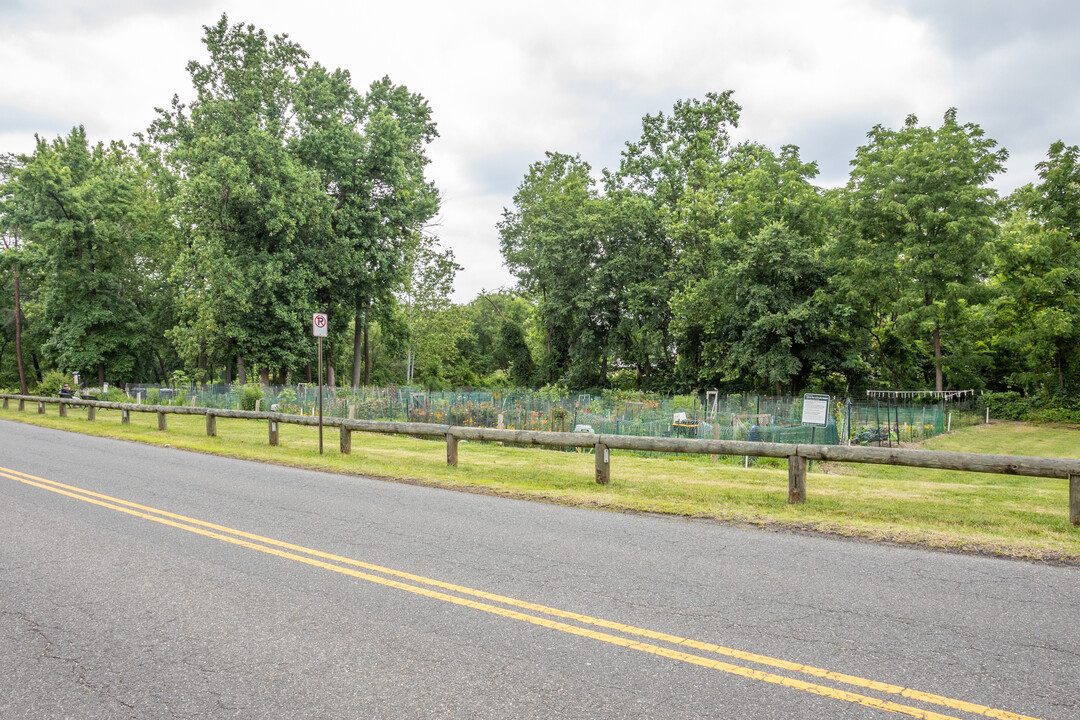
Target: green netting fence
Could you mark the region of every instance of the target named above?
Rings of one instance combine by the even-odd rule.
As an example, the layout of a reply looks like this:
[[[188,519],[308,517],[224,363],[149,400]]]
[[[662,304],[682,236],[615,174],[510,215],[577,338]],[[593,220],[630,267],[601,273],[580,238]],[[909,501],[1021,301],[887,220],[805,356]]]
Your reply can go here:
[[[608,391],[564,394],[520,389],[438,392],[407,386],[344,388],[324,387],[323,412],[325,417],[423,422],[479,427],[661,437],[677,437],[730,440],[758,440],[763,442],[897,446],[919,442],[942,433],[981,421],[980,405],[974,396],[958,400],[833,398],[827,428],[804,427],[801,423],[802,397],[707,393],[673,396]],[[275,409],[288,413],[308,415],[318,413],[318,389],[315,385],[273,386],[215,384],[181,389],[142,385],[127,387],[127,395],[134,400],[150,403],[191,405],[216,408]]]

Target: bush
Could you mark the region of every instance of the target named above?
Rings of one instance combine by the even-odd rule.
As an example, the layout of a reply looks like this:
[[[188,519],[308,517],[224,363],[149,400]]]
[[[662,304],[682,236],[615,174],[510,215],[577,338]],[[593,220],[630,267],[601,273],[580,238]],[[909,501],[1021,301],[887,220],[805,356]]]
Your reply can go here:
[[[264,395],[262,387],[257,384],[250,383],[244,385],[240,395],[240,399],[241,409],[249,411],[255,411],[256,401],[263,399]]]
[[[147,404],[154,405],[160,404],[160,390],[157,388],[149,388],[146,392],[146,400]]]
[[[1080,423],[1080,396],[1054,395],[1037,405],[1036,409],[1029,412],[1025,419],[1035,422]]]
[[[983,406],[989,408],[991,417],[995,419],[1019,421],[1023,419],[1033,409],[1031,400],[1023,397],[1020,393],[1014,391],[985,393],[981,398]]]
[[[498,369],[480,379],[480,386],[485,388],[496,389],[503,389],[513,387],[512,381],[507,372],[502,369]]]
[[[1017,392],[1009,392],[985,393],[981,398],[983,406],[990,408],[990,415],[993,419],[1035,422],[1080,423],[1080,397],[1057,394],[1048,397],[1036,398],[1025,398]]]
[[[637,389],[637,375],[635,371],[627,368],[618,370],[610,376],[611,387],[615,390],[628,391]]]
[[[58,370],[51,370],[43,374],[42,380],[35,385],[28,385],[28,392],[32,395],[44,396],[49,397],[58,395],[61,388],[64,383],[72,384],[73,380],[71,376]]]
[[[105,399],[110,402],[131,402],[132,399],[125,393],[123,389],[117,386],[110,386]]]

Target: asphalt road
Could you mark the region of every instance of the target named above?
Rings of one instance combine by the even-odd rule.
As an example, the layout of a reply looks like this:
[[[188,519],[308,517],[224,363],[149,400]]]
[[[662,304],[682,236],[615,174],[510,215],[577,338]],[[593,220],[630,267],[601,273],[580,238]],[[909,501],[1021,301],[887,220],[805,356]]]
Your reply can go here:
[[[1080,570],[721,526],[709,523],[581,510],[252,463],[91,437],[0,421],[0,719],[117,718],[762,718],[1029,717],[1072,720],[1080,715]]]

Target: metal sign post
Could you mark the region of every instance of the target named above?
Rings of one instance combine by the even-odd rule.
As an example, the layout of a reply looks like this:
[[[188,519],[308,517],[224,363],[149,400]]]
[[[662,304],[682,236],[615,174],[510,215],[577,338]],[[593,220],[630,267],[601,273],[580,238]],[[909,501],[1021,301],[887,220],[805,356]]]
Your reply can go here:
[[[319,450],[320,456],[323,452],[323,338],[328,336],[328,319],[326,314],[318,313],[313,314],[313,335],[317,338],[318,354],[318,381],[319,389],[318,412]]]

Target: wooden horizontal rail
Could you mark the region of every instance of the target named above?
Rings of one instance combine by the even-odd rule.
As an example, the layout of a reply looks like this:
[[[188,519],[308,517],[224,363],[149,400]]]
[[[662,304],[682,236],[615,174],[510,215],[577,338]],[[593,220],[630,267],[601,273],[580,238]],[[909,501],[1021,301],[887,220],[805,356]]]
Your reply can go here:
[[[597,482],[606,482],[609,475],[608,460],[611,449],[654,452],[787,458],[789,463],[789,499],[793,502],[805,501],[806,460],[885,465],[1062,479],[1070,479],[1070,521],[1080,527],[1080,459],[1019,456],[855,446],[842,446],[654,437],[517,430],[454,426],[443,424],[323,418],[323,426],[340,428],[343,432],[361,432],[447,439],[449,464],[457,465],[457,442],[462,440],[498,442],[533,446],[594,448],[597,453]],[[276,441],[278,424],[318,426],[319,418],[274,412],[108,402],[94,400],[0,394],[6,408],[8,400],[37,403],[40,413],[46,404],[83,407],[159,414],[159,428],[164,428],[165,414],[208,415],[217,418],[264,420],[271,422],[271,443]],[[207,433],[216,435],[216,423],[207,422]],[[351,440],[342,439],[343,452],[351,451]]]

